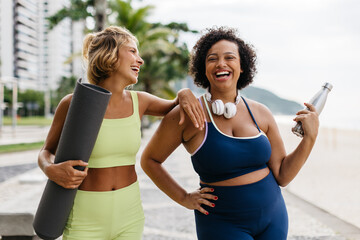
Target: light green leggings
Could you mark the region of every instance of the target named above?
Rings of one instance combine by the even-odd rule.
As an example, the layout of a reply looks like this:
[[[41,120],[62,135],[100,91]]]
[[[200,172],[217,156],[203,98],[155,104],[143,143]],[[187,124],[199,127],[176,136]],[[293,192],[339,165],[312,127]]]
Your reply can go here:
[[[91,239],[102,240],[141,240],[144,224],[144,214],[141,202],[139,186],[138,181],[129,186],[113,191],[106,191],[102,192],[78,190],[75,198],[73,207],[69,216],[63,235],[63,240],[87,240]]]

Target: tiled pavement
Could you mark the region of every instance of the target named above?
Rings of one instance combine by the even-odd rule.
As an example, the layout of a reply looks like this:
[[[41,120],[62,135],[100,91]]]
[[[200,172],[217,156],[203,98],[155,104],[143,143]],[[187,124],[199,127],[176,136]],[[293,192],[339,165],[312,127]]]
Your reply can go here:
[[[26,152],[7,154],[0,154],[0,175],[3,175],[1,171],[8,173],[4,180],[0,181],[0,213],[6,213],[27,212],[34,213],[42,192],[46,180],[43,174],[36,166],[36,162],[38,150]],[[142,198],[146,219],[143,240],[177,240],[196,239],[193,211],[186,209],[172,201],[155,186],[144,173],[139,165],[139,153],[136,167],[140,184]],[[360,230],[352,225],[347,223],[301,199],[284,189],[283,194],[287,205],[289,216],[289,240],[331,240],[360,239]],[[165,166],[175,179],[188,191],[192,191],[198,187],[198,179],[191,165],[190,158],[183,147],[179,147],[169,158],[166,162]],[[141,152],[151,135],[154,129],[145,130],[140,151]],[[9,173],[10,170],[16,168],[16,173]],[[34,166],[35,168],[28,170],[29,166]]]

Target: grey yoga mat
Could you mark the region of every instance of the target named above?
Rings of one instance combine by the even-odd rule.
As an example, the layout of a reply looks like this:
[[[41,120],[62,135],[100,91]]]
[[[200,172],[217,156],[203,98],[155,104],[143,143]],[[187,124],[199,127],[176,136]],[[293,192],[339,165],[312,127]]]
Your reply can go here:
[[[95,143],[111,94],[109,91],[93,84],[86,83],[82,83],[80,78],[76,85],[63,128],[56,153],[54,162],[58,163],[70,160],[79,160],[88,161]],[[56,239],[62,234],[72,207],[77,189],[66,189],[58,185],[52,181],[48,180],[42,196],[34,219],[33,226],[35,231],[38,236],[44,239]],[[77,167],[80,170],[85,169]]]

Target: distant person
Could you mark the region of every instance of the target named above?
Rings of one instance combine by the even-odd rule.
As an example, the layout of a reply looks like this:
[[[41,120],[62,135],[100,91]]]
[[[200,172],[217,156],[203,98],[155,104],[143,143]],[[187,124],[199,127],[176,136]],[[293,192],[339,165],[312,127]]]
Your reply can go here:
[[[301,121],[305,134],[300,143],[291,154],[287,154],[276,123],[272,114],[264,105],[243,97],[239,91],[251,83],[256,72],[256,55],[252,47],[237,36],[236,30],[225,27],[207,29],[194,46],[191,57],[190,70],[196,84],[208,91],[199,100],[207,113],[205,129],[201,130],[194,127],[187,117],[183,125],[178,125],[180,108],[176,107],[166,115],[142,154],[141,163],[142,168],[160,189],[176,202],[189,209],[194,209],[198,240],[286,240],[288,231],[288,217],[286,207],[279,186],[285,186],[291,182],[304,164],[310,153],[317,137],[319,124],[317,113],[312,105],[304,103],[311,110],[300,110],[293,121]],[[181,143],[190,154],[194,169],[200,177],[200,189],[189,193],[178,184],[165,169],[162,164]]]
[[[135,166],[135,156],[140,148],[141,134],[140,129],[141,119],[144,115],[163,116],[178,104],[186,106],[185,110],[196,126],[202,129],[205,118],[204,113],[200,104],[190,90],[181,90],[175,100],[165,100],[144,92],[125,90],[127,86],[137,83],[139,71],[144,62],[139,55],[136,38],[127,30],[121,27],[111,26],[100,32],[88,34],[84,40],[83,55],[88,62],[87,67],[88,81],[112,92],[97,139],[88,163],[84,162],[80,159],[73,159],[60,163],[54,164],[54,157],[72,96],[68,95],[63,98],[57,108],[52,125],[44,145],[39,154],[38,163],[48,178],[64,188],[78,188],[72,209],[63,234],[63,239],[87,240],[92,239],[111,239],[138,240],[142,239],[144,216]],[[77,171],[74,166],[86,166],[86,171]]]

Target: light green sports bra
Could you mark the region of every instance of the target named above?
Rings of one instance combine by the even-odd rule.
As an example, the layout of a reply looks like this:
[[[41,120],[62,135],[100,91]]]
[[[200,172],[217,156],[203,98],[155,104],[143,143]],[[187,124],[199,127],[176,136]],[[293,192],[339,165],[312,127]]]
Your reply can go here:
[[[140,128],[141,124],[138,108],[138,97],[136,92],[130,90],[133,106],[133,114],[128,117],[116,119],[103,119],[92,153],[88,162],[88,168],[102,168],[131,165],[135,165],[136,155],[140,147],[141,137],[141,132]]]

